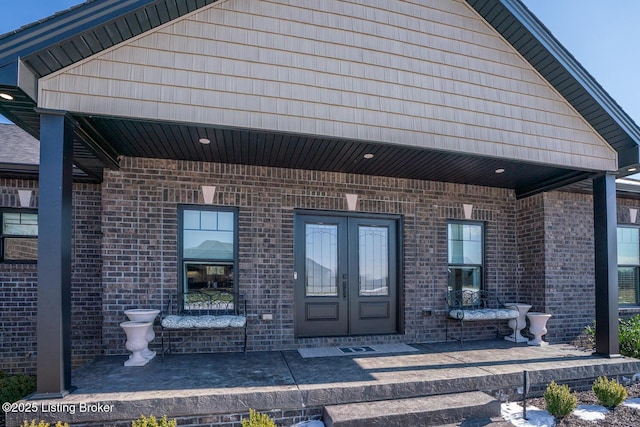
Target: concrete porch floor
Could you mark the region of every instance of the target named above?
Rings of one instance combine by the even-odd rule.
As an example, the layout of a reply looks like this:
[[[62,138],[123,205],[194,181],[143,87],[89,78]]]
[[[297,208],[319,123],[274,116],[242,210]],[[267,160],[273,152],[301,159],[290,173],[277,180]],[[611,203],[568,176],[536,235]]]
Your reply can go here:
[[[465,342],[462,348],[459,343],[412,344],[419,352],[407,353],[310,358],[302,358],[297,351],[169,355],[164,360],[159,356],[143,367],[123,367],[126,356],[102,357],[73,372],[73,385],[78,388],[63,399],[31,402],[39,408],[37,413],[7,413],[7,426],[19,425],[23,419],[63,420],[73,425],[128,425],[142,414],[178,418],[178,425],[239,425],[240,414],[245,414],[251,408],[263,411],[281,409],[284,419],[298,419],[320,415],[324,406],[345,403],[397,399],[480,390],[506,398],[510,395],[514,399],[516,388],[522,385],[523,371],[529,371],[533,392],[543,390],[551,380],[586,387],[599,375],[630,376],[640,372],[640,360],[625,358],[610,359],[594,356],[590,352],[566,345],[535,347],[498,340]]]

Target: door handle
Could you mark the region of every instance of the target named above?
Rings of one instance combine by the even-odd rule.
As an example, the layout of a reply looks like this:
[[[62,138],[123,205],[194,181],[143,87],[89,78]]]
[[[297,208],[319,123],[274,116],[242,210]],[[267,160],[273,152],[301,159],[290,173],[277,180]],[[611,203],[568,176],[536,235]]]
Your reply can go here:
[[[346,299],[347,297],[347,274],[343,274],[343,299]]]

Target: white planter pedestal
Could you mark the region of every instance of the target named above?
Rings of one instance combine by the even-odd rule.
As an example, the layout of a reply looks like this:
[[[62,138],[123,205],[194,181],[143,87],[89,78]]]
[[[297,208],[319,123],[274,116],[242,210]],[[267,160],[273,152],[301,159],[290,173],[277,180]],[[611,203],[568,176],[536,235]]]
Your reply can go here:
[[[143,322],[150,322],[151,324],[145,335],[147,342],[147,347],[143,351],[142,355],[147,359],[151,359],[156,356],[156,352],[148,349],[148,344],[155,338],[155,334],[153,328],[153,324],[157,315],[160,313],[160,310],[154,309],[131,309],[129,310],[125,310],[125,314],[129,319],[130,321]]]
[[[509,327],[513,328],[513,334],[504,337],[505,340],[518,343],[529,342],[528,338],[521,335],[521,331],[526,325],[526,315],[529,309],[530,310],[532,306],[527,304],[515,303],[504,303],[505,307],[519,311],[519,317],[515,319],[510,319],[508,323]]]
[[[125,345],[126,349],[132,352],[128,360],[124,362],[124,366],[144,366],[151,360],[143,356],[143,352],[146,348],[148,351],[147,342],[145,336],[148,330],[152,326],[152,322],[146,322],[128,321],[120,323],[120,325],[126,333],[127,339]]]
[[[548,345],[548,343],[542,340],[542,336],[547,333],[546,324],[548,320],[552,315],[545,313],[531,312],[527,314],[530,324],[529,328],[529,332],[534,335],[533,339],[528,341],[528,345],[539,346]]]

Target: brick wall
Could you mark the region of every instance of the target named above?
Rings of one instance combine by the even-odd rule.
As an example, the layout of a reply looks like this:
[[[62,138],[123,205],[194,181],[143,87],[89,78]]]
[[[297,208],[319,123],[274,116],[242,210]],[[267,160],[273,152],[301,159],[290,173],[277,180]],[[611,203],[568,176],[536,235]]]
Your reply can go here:
[[[551,342],[571,342],[583,332],[585,326],[592,324],[595,314],[595,265],[594,244],[593,201],[591,195],[560,192],[544,193],[545,207],[545,311],[553,315],[548,324],[549,333],[547,339]]]
[[[100,186],[89,184],[75,184],[73,196],[72,293],[72,362],[74,366],[79,366],[102,352],[101,324],[101,301],[100,218],[101,203]],[[36,364],[37,264],[0,264],[0,369],[13,373],[34,373]],[[31,202],[31,207],[36,209],[38,201],[37,180],[0,179],[0,199],[2,207],[20,207],[17,189],[31,189],[34,193]]]
[[[544,194],[539,194],[517,201],[518,222],[518,238],[517,243],[519,251],[518,266],[518,275],[519,279],[518,290],[518,301],[532,305],[531,311],[545,311],[545,295],[544,291],[545,281],[545,262],[546,256],[545,252],[544,203]]]
[[[547,324],[548,333],[544,339],[551,342],[574,342],[583,331],[586,325],[590,325],[595,317],[595,286],[594,275],[595,271],[593,229],[593,204],[591,195],[560,192],[548,192],[518,201],[518,231],[520,291],[523,300],[533,305],[531,311],[552,313],[552,317]]]
[[[474,205],[473,220],[486,222],[486,277],[488,288],[498,292],[502,300],[516,298],[517,271],[516,206],[513,192],[509,190],[391,178],[250,166],[149,159],[124,158],[119,171],[106,171],[103,186],[103,338],[108,354],[124,354],[124,334],[118,324],[125,319],[123,311],[136,306],[162,308],[169,295],[177,294],[177,204],[202,204],[201,185],[216,186],[214,205],[239,207],[239,291],[247,296],[249,304],[249,350],[269,350],[321,345],[355,345],[398,342],[436,342],[444,340],[444,298],[447,285],[447,256],[446,223],[448,219],[463,219],[463,203]],[[293,225],[295,209],[347,210],[345,193],[359,194],[358,211],[403,215],[403,256],[404,289],[403,334],[365,337],[316,338],[298,339],[294,338]],[[182,351],[238,351],[243,337],[236,331],[198,331]],[[495,324],[482,322],[468,327],[468,335],[476,338],[495,336]],[[274,321],[263,321],[258,317],[264,313],[273,313]],[[431,316],[423,317],[422,308],[434,310]]]
[[[102,271],[101,248],[101,221],[102,199],[100,185],[90,184],[74,184],[73,191],[73,220],[72,261],[72,366],[78,366],[102,354],[103,347],[102,338]]]
[[[445,321],[444,298],[447,281],[446,220],[464,218],[463,204],[474,205],[472,220],[485,222],[486,285],[504,301],[531,302],[533,311],[552,312],[547,339],[553,342],[571,342],[594,317],[594,279],[592,199],[587,195],[551,192],[516,201],[510,190],[462,185],[335,173],[194,162],[124,158],[121,171],[105,171],[104,195],[98,185],[74,184],[73,253],[73,359],[74,367],[102,353],[124,354],[124,334],[118,324],[126,319],[122,311],[136,306],[162,308],[169,295],[177,295],[177,204],[203,204],[200,185],[216,185],[214,205],[239,207],[239,289],[249,299],[249,350],[271,350],[326,345],[355,345],[400,342],[438,342],[444,340]],[[403,219],[403,259],[402,334],[381,336],[295,339],[294,335],[293,276],[293,225],[295,209],[346,210],[345,192],[359,194],[358,212],[400,214]],[[37,269],[35,265],[0,264],[0,333],[2,369],[17,372],[35,371],[35,329]],[[241,347],[242,335],[234,330],[197,332],[182,351],[238,351]],[[33,207],[37,207],[37,181],[0,180],[1,206],[18,207],[17,188],[34,189]],[[493,337],[496,331],[494,323],[467,324],[466,338]],[[618,222],[629,223],[629,208],[640,208],[640,201],[619,198]],[[273,321],[261,321],[262,313],[273,313]],[[431,310],[432,315],[423,316],[423,309]]]

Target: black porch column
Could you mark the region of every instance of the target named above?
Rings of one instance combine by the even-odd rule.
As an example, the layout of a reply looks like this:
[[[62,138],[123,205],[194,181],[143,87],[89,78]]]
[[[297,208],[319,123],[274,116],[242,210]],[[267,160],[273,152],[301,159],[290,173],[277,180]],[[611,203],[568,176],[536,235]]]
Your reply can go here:
[[[38,218],[39,222],[38,249],[37,350],[37,391],[33,398],[51,398],[62,397],[71,390],[71,251],[72,229],[72,188],[73,126],[63,112],[40,110],[40,153]]]
[[[617,263],[617,226],[615,174],[605,174],[593,179],[594,216],[595,260],[596,337],[596,353],[610,357],[619,355],[618,316],[618,286]]]

